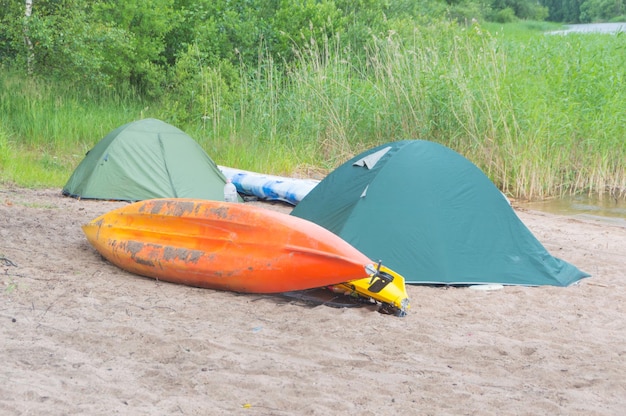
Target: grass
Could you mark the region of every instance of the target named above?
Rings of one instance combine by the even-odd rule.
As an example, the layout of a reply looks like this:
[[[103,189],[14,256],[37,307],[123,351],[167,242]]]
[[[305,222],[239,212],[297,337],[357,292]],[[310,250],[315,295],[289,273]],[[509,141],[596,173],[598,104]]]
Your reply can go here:
[[[130,118],[142,117],[142,102],[131,96],[125,97],[86,90],[75,90],[69,85],[30,79],[8,72],[1,72],[0,77],[0,149],[0,173],[3,182],[8,182],[27,187],[57,187],[63,184],[88,150],[110,130],[126,122]]]
[[[0,170],[2,181],[29,187],[61,187],[89,148],[113,128],[142,117],[154,117],[170,122],[193,136],[218,164],[273,174],[321,176],[358,152],[385,142],[404,139],[424,139],[436,141],[456,150],[478,165],[506,194],[523,199],[538,199],[570,193],[611,194],[626,198],[626,92],[624,88],[626,60],[626,36],[595,34],[551,36],[542,31],[559,27],[527,22],[523,24],[460,27],[443,23],[372,40],[364,56],[329,44],[313,44],[300,52],[298,64],[286,69],[261,54],[258,68],[242,68],[238,85],[226,85],[215,70],[197,67],[198,93],[182,102],[180,95],[170,94],[158,102],[146,103],[131,93],[124,95],[107,92],[80,91],[62,85],[26,80],[12,73],[0,73]],[[174,112],[175,107],[189,110]]]

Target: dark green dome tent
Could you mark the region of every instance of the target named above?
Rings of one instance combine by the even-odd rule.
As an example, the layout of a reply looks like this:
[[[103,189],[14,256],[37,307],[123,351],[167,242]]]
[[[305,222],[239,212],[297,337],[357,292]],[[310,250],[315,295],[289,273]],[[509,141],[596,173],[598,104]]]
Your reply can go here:
[[[306,195],[291,214],[312,221],[337,234],[375,261],[380,260],[387,266],[404,276],[407,283],[460,285],[467,284],[547,285],[567,286],[588,275],[567,262],[551,256],[520,220],[504,196],[478,167],[453,150],[433,142],[415,140],[389,143],[364,152],[337,168]]]
[[[226,179],[217,166],[196,141],[178,128],[156,119],[142,119],[124,125],[110,132],[91,149],[75,170],[63,189],[63,194],[78,198],[135,201],[166,197],[223,200],[224,196],[223,191]]]

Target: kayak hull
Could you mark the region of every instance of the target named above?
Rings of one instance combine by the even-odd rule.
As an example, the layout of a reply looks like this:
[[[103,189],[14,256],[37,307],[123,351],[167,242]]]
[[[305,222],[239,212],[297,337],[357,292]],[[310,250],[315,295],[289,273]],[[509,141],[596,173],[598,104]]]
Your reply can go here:
[[[185,199],[156,199],[134,203],[103,215],[83,226],[83,230],[89,242],[110,262],[127,271],[165,281],[199,287],[248,293],[276,293],[322,287],[366,278],[370,275],[366,268],[373,261],[336,235],[309,221],[277,212],[249,205],[216,201]]]

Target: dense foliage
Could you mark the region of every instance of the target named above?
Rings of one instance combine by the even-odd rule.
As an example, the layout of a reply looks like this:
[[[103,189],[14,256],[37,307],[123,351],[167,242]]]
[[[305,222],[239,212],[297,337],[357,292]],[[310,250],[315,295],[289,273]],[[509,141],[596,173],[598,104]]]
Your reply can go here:
[[[626,64],[625,35],[550,37],[535,31],[547,28],[544,18],[577,21],[607,11],[601,0],[542,2],[531,0],[217,0],[146,0],[141,2],[114,0],[34,0],[31,14],[26,13],[24,0],[0,0],[0,180],[59,185],[91,146],[112,128],[141,117],[156,117],[178,126],[196,138],[218,163],[265,172],[290,173],[307,168],[329,170],[356,152],[391,139],[422,138],[438,141],[464,154],[480,167],[504,192],[521,197],[538,197],[570,191],[626,193],[626,90],[622,89]]]
[[[540,0],[541,4],[548,8],[549,13],[548,16],[549,20],[558,22],[575,23],[605,22],[610,21],[626,21],[626,1],[622,0]]]
[[[189,73],[189,65],[219,67],[225,82],[230,83],[237,74],[231,69],[241,64],[256,68],[260,56],[270,56],[277,65],[288,65],[314,43],[330,42],[334,47],[351,49],[355,57],[361,56],[365,46],[374,36],[384,38],[389,33],[425,20],[444,18],[465,22],[487,20],[507,22],[517,19],[568,21],[573,22],[606,19],[623,15],[625,0],[541,0],[541,4],[531,0],[433,0],[416,2],[411,0],[149,0],[142,1],[98,0],[86,2],[79,0],[33,0],[31,16],[25,16],[25,0],[0,0],[0,61],[5,67],[26,68],[36,74],[68,79],[87,85],[125,89],[130,86],[143,94],[158,97],[168,88],[178,88],[196,74]]]

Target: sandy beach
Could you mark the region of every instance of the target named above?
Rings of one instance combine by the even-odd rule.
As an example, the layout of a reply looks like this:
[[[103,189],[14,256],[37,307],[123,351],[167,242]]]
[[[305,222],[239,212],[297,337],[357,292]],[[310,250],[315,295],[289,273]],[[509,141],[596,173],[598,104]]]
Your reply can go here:
[[[384,315],[369,307],[339,309],[321,305],[315,306],[278,296],[236,294],[164,283],[126,273],[105,261],[88,243],[79,226],[125,203],[66,199],[57,189],[31,190],[4,186],[0,193],[0,414],[5,415],[559,415],[622,415],[626,406],[626,228],[620,224],[516,209],[518,216],[552,254],[593,275],[570,287],[507,287],[495,291],[419,286],[407,287],[413,306],[405,318]],[[288,205],[263,204],[269,208],[289,211]]]

